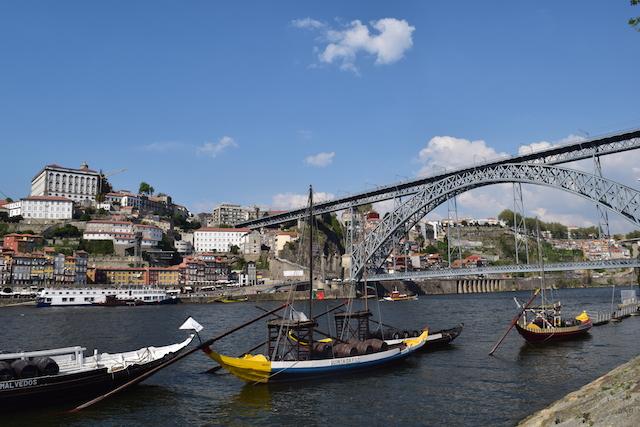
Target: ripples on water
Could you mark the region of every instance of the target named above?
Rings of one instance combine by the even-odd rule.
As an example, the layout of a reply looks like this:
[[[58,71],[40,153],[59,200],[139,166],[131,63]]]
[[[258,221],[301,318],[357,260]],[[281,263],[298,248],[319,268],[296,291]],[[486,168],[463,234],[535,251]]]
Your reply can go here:
[[[526,300],[528,292],[465,295],[423,296],[418,302],[372,303],[372,310],[383,307],[383,322],[414,329],[428,324],[433,331],[465,322],[465,330],[449,349],[417,355],[395,366],[375,372],[312,382],[263,386],[246,385],[227,373],[204,374],[214,363],[202,354],[194,354],[138,386],[77,415],[35,411],[2,419],[2,425],[89,425],[112,426],[145,424],[162,425],[316,425],[325,424],[350,425],[512,425],[522,418],[587,383],[638,354],[640,347],[640,317],[630,318],[621,323],[594,328],[590,336],[582,340],[537,347],[525,344],[514,329],[493,358],[486,355],[504,331],[516,311],[512,296]],[[204,335],[211,336],[260,314],[251,303],[184,305],[156,307],[74,308],[45,308],[17,307],[0,309],[0,349],[12,351],[20,349],[31,350],[78,345],[110,352],[126,351],[149,345],[164,345],[180,341],[185,335],[176,329],[189,314],[205,326]],[[559,290],[566,314],[576,314],[583,308],[589,311],[609,310],[611,288]],[[259,323],[220,342],[216,347],[231,355],[241,352],[267,337],[264,322]],[[322,319],[319,325],[326,330],[328,320]],[[315,308],[322,311],[325,304],[320,303]]]

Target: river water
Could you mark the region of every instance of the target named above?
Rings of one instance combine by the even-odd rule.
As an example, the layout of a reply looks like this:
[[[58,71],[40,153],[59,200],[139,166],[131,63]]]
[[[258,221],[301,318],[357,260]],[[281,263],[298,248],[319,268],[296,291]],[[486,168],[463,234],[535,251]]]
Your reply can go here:
[[[194,354],[128,391],[78,414],[72,415],[49,409],[9,416],[2,414],[2,425],[90,425],[109,426],[132,425],[364,425],[513,425],[531,413],[544,407],[640,353],[640,317],[631,317],[620,323],[593,328],[589,338],[541,347],[526,344],[514,329],[493,358],[487,355],[516,312],[513,296],[525,301],[530,294],[522,292],[425,296],[414,302],[370,303],[373,312],[383,309],[383,322],[414,329],[428,324],[433,331],[465,322],[464,332],[448,349],[416,355],[397,365],[380,371],[305,383],[259,386],[246,385],[222,370],[215,374],[203,373],[215,364],[202,353]],[[0,309],[0,349],[11,351],[82,345],[91,353],[94,348],[109,352],[127,351],[150,345],[160,346],[180,341],[186,335],[177,329],[187,316],[192,316],[206,327],[202,335],[209,337],[260,314],[252,303],[101,308],[97,307],[42,308],[26,307],[8,307]],[[556,290],[566,313],[607,311],[611,301],[611,288]],[[223,340],[215,347],[229,354],[240,353],[266,338],[264,322],[259,323]],[[334,301],[316,305],[318,312]],[[329,329],[325,318],[319,322],[323,329]],[[264,307],[275,307],[276,303],[264,303]]]

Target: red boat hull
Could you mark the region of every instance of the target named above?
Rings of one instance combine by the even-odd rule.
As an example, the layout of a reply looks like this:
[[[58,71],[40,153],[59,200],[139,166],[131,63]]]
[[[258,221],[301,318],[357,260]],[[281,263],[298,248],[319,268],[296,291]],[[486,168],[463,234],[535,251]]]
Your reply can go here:
[[[588,333],[592,326],[592,322],[590,319],[589,321],[577,326],[552,328],[551,330],[539,329],[541,330],[534,330],[522,327],[520,324],[516,324],[516,328],[520,334],[526,341],[534,343],[551,342],[563,341],[581,337]]]

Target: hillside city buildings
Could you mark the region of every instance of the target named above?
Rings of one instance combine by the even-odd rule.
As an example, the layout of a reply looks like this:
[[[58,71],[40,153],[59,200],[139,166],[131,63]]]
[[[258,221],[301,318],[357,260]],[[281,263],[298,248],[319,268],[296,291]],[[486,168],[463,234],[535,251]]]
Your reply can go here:
[[[288,262],[299,253],[295,244],[300,237],[298,225],[290,224],[291,228],[253,230],[237,227],[240,222],[278,213],[229,203],[220,204],[210,212],[193,216],[185,207],[174,203],[170,195],[139,194],[125,190],[114,191],[101,173],[90,169],[86,163],[77,169],[52,164],[44,167],[31,181],[31,194],[16,201],[0,200],[0,214],[12,224],[3,223],[2,249],[0,253],[0,284],[15,284],[29,286],[92,284],[124,285],[129,284],[190,287],[211,286],[233,280],[241,284],[256,284],[258,265],[264,274],[270,263]],[[499,238],[513,238],[513,232],[504,221],[493,218],[480,219],[464,218],[454,220],[424,220],[410,230],[391,252],[385,263],[388,271],[444,267],[478,266],[502,260],[496,244]],[[567,227],[567,236],[555,236],[548,230],[542,232],[542,237],[558,250],[570,250],[587,260],[605,260],[631,257],[630,250],[612,239],[573,239],[575,228]],[[343,231],[351,226],[356,240],[373,231],[385,218],[371,208],[364,212],[355,209],[342,211],[338,216]],[[323,259],[335,272],[348,267],[348,253],[335,258],[335,242],[326,239],[331,251]],[[441,249],[444,241],[461,249],[456,259],[447,260]],[[485,227],[493,237],[483,240],[474,233]],[[461,238],[457,232],[468,228],[472,232]],[[332,224],[333,233],[341,235],[340,226]],[[8,232],[21,229],[29,232]]]

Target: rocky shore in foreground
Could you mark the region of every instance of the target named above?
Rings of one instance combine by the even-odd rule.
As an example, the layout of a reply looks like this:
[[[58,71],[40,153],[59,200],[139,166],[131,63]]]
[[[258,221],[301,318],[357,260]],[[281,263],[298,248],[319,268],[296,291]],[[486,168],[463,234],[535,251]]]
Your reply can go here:
[[[620,427],[640,425],[640,355],[572,393],[557,401],[548,407],[537,412],[523,420],[518,425],[523,427],[546,426],[560,426],[564,427],[577,426],[613,426]]]

